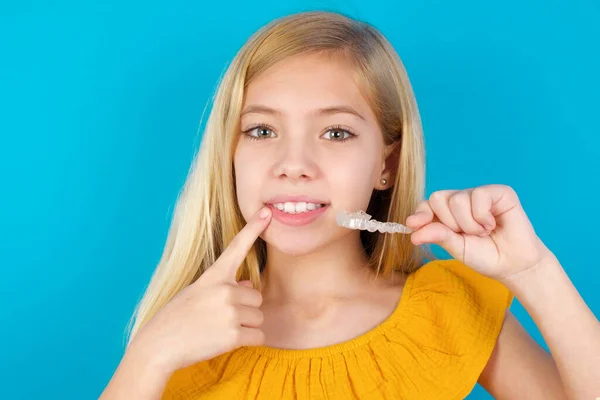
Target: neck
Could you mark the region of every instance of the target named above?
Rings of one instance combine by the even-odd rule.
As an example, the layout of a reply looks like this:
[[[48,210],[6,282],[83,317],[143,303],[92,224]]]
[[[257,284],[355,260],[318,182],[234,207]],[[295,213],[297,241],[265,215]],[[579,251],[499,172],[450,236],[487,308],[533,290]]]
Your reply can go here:
[[[272,247],[267,247],[267,262],[261,278],[263,295],[265,299],[275,300],[280,303],[295,302],[304,299],[330,298],[351,296],[363,290],[372,277],[372,271],[367,266],[368,258],[360,241],[359,232],[355,233],[330,244],[326,247],[311,253],[298,256],[285,254]]]

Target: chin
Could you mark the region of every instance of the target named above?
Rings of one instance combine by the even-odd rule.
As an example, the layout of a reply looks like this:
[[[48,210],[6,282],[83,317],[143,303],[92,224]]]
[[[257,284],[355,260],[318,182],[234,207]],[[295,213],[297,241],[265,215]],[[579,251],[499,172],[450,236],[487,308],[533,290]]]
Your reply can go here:
[[[297,257],[307,255],[318,251],[327,245],[333,239],[322,231],[318,233],[306,231],[305,232],[290,230],[292,231],[282,232],[278,230],[271,230],[268,228],[262,236],[268,246],[279,252],[289,256]]]

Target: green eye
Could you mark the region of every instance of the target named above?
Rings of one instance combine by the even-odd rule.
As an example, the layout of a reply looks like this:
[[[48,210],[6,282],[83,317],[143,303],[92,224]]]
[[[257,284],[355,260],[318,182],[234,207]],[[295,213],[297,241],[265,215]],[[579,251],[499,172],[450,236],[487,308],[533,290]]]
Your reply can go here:
[[[247,136],[252,139],[265,139],[269,138],[274,137],[276,136],[271,128],[265,125],[258,125],[256,126],[251,128],[243,132]]]
[[[272,133],[270,129],[266,128],[255,128],[257,129],[254,129],[258,131],[257,136],[260,137],[269,137],[271,134]]]
[[[337,140],[341,139],[345,139],[345,135],[343,134],[347,133],[347,132],[340,130],[331,130],[326,133],[327,136],[327,133],[331,133],[328,135],[331,141],[332,140],[334,139]]]
[[[356,135],[349,131],[340,127],[332,127],[327,130],[323,136],[326,140],[342,142],[354,138]]]

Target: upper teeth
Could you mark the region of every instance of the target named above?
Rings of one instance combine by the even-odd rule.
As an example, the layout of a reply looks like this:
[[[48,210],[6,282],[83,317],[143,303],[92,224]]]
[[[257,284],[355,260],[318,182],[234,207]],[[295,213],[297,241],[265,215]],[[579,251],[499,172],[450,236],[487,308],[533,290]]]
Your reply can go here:
[[[282,211],[288,213],[292,214],[305,212],[314,210],[323,206],[323,205],[319,204],[302,202],[286,202],[284,203],[277,203],[273,205],[273,206]]]

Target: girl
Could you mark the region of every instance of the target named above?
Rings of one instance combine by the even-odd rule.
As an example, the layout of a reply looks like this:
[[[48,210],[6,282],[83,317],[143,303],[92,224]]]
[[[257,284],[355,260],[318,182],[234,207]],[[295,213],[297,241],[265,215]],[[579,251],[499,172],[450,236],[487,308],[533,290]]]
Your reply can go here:
[[[491,395],[507,399],[593,399],[600,394],[600,324],[575,290],[555,256],[536,235],[513,189],[502,185],[489,185],[466,190],[439,190],[423,201],[425,165],[422,130],[417,106],[405,69],[390,43],[374,27],[336,13],[308,12],[276,20],[256,33],[233,60],[218,89],[199,153],[177,205],[164,255],[135,314],[128,348],[102,399],[347,399],[457,399],[466,397],[478,381]],[[409,235],[350,230],[335,225],[335,212],[365,210],[379,221],[405,222],[414,232]],[[553,356],[541,349],[508,311],[514,293],[540,328]],[[454,259],[438,261],[427,248],[433,243],[442,246]]]

